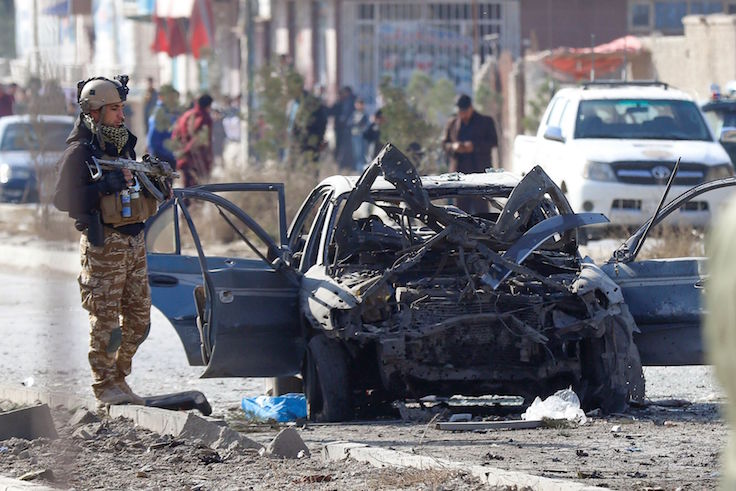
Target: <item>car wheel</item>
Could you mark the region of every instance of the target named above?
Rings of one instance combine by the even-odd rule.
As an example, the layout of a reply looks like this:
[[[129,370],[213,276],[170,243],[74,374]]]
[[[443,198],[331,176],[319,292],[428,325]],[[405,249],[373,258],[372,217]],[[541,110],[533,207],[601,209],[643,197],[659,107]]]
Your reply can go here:
[[[310,420],[318,422],[337,422],[351,419],[352,415],[351,393],[348,372],[346,353],[339,343],[320,334],[312,338],[308,343],[305,369],[303,374],[304,382],[304,391],[307,402],[307,413]]]
[[[587,411],[599,408],[605,414],[626,411],[629,401],[642,401],[644,397],[645,385],[641,362],[638,351],[633,341],[633,330],[634,322],[627,308],[624,304],[621,313],[606,320],[605,332],[602,336],[586,340],[581,347],[582,379],[576,388],[583,410]]]

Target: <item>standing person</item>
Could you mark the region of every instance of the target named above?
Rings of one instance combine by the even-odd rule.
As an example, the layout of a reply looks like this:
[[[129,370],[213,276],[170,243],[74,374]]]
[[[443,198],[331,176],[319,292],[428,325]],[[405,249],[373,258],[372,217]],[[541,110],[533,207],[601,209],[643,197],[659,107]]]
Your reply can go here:
[[[179,117],[172,133],[172,139],[175,148],[174,153],[177,157],[177,168],[182,172],[183,186],[188,187],[196,185],[208,179],[213,163],[213,146],[212,135],[213,121],[209,111],[213,100],[209,94],[203,94],[195,101],[194,106]]]
[[[365,165],[366,161],[366,149],[367,143],[362,136],[369,124],[369,120],[365,110],[365,105],[362,98],[356,98],[350,127],[351,129],[351,135],[353,155],[353,159],[356,170],[361,171]]]
[[[736,304],[733,299],[736,292],[736,264],[733,259],[733,245],[736,238],[736,198],[732,198],[727,205],[714,220],[711,225],[706,244],[709,259],[708,268],[710,274],[705,290],[705,311],[703,336],[705,344],[707,362],[713,364],[715,374],[727,397],[727,402],[722,409],[731,430],[725,447],[721,453],[721,490],[736,489],[736,427],[736,380],[733,376],[736,370],[736,359],[733,354],[736,349]]]
[[[179,94],[170,83],[161,86],[158,92],[158,100],[154,109],[148,121],[148,130],[146,140],[148,151],[155,157],[170,163],[172,167],[176,166],[176,158],[172,151],[172,145],[171,138],[174,125],[179,116],[178,105]]]
[[[370,125],[366,129],[363,134],[363,138],[367,144],[367,155],[371,160],[376,157],[385,144],[385,138],[381,133],[381,128],[384,122],[383,114],[381,109],[378,109],[374,114]]]
[[[335,155],[339,168],[353,170],[355,167],[353,160],[351,125],[354,108],[355,100],[352,90],[349,86],[345,86],[340,91],[339,98],[336,104],[332,108],[332,113],[334,117],[334,127],[336,142]]]
[[[461,94],[456,101],[457,115],[449,121],[446,127],[443,142],[443,147],[450,160],[450,172],[475,173],[481,173],[492,166],[491,150],[497,146],[497,136],[494,122],[491,117],[480,114],[474,110],[471,99],[467,94]],[[475,213],[487,211],[487,202],[481,198],[471,197],[459,197],[457,201],[457,206],[468,213]]]
[[[0,117],[14,115],[14,107],[15,101],[13,93],[7,88],[2,84],[0,84]]]
[[[75,220],[75,227],[82,232],[80,248],[82,270],[78,278],[83,308],[88,311],[91,326],[89,360],[94,381],[92,387],[96,398],[102,404],[142,404],[143,400],[132,391],[124,379],[131,373],[132,358],[149,333],[151,300],[147,276],[146,253],[144,239],[144,221],[156,211],[157,202],[142,188],[137,199],[130,200],[130,214],[122,212],[121,198],[134,183],[130,171],[103,171],[101,178],[93,178],[92,156],[114,159],[120,157],[135,158],[136,137],[126,128],[123,108],[128,92],[127,83],[128,77],[123,75],[111,80],[100,76],[77,83],[77,98],[81,112],[67,140],[68,146],[60,158],[54,205]]]
[[[144,96],[144,121],[146,132],[148,132],[149,128],[149,123],[151,115],[155,109],[158,103],[159,95],[154,86],[154,81],[153,77],[147,77],[147,87]]]

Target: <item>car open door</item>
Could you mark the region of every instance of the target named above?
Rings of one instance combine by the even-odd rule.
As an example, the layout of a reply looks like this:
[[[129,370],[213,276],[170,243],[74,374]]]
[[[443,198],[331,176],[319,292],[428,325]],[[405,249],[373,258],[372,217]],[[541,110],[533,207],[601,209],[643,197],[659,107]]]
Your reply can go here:
[[[685,257],[638,260],[637,255],[647,237],[647,232],[671,215],[701,209],[696,198],[706,192],[733,193],[736,188],[736,178],[730,177],[701,184],[685,192],[665,205],[653,219],[651,228],[645,224],[628,239],[602,268],[621,288],[627,304],[641,332],[635,333],[634,338],[640,352],[642,364],[651,366],[694,365],[704,364],[701,326],[704,309],[702,295],[706,286],[706,257]]]
[[[209,185],[174,190],[174,199],[166,203],[147,224],[148,268],[153,304],[169,319],[181,338],[191,364],[208,366],[201,377],[260,377],[288,375],[299,372],[303,356],[304,344],[298,313],[299,276],[291,267],[286,235],[283,185],[243,183]],[[238,206],[220,194],[272,192],[278,202],[278,224],[272,224],[278,239],[274,240],[266,231]],[[231,243],[246,244],[247,253],[214,253],[203,246],[202,234],[217,235],[216,220],[225,225]]]

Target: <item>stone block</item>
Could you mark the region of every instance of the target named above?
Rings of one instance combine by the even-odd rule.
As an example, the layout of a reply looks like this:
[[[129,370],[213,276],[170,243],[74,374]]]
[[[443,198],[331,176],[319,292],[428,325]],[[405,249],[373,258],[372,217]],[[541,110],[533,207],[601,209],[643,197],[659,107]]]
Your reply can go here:
[[[56,439],[58,436],[48,405],[44,404],[40,404],[29,407],[15,410],[0,414],[0,441],[14,437],[28,440],[32,440],[41,437]]]

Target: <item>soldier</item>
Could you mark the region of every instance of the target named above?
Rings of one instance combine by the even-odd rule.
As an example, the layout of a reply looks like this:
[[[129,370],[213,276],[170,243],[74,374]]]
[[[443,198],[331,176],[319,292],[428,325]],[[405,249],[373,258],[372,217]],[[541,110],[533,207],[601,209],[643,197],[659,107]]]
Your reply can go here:
[[[55,206],[75,219],[75,227],[83,232],[80,240],[81,272],[78,279],[83,307],[88,311],[91,326],[89,360],[93,376],[93,391],[100,404],[143,404],[143,400],[133,393],[124,379],[131,371],[132,357],[147,335],[150,327],[150,292],[147,280],[146,254],[144,240],[144,221],[156,211],[157,203],[145,190],[129,189],[134,184],[130,171],[104,171],[101,177],[94,176],[92,156],[114,159],[118,157],[135,158],[136,137],[125,127],[123,111],[127,93],[127,76],[119,76],[112,80],[100,76],[78,82],[78,101],[81,112],[67,140],[68,146],[59,161],[59,174],[54,201]]]

